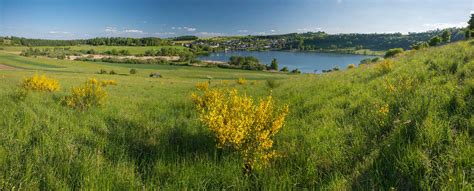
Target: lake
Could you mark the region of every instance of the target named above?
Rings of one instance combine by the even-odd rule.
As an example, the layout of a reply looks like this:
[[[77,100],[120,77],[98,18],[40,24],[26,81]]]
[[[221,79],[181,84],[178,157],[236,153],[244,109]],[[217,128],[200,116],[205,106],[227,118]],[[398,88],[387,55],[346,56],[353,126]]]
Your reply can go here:
[[[311,52],[303,52],[281,51],[230,51],[226,52],[211,53],[209,56],[202,56],[198,59],[204,60],[223,61],[227,62],[231,56],[253,56],[259,59],[263,63],[269,65],[274,57],[277,59],[280,68],[286,66],[291,70],[297,68],[305,73],[319,73],[323,70],[331,69],[337,66],[342,69],[346,68],[351,63],[358,65],[360,61],[366,58],[374,58],[375,56],[358,55],[348,54],[323,53]]]

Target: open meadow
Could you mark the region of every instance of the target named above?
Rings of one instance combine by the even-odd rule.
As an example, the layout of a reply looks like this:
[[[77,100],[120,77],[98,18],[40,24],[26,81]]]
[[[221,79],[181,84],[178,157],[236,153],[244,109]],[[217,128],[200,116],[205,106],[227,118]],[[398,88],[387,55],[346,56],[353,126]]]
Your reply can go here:
[[[100,190],[207,190],[211,189],[256,190],[324,189],[339,190],[473,190],[474,181],[474,41],[464,41],[438,47],[406,52],[397,57],[348,69],[322,74],[293,74],[199,67],[71,61],[37,57],[24,57],[11,53],[24,47],[4,48],[0,53],[0,81],[0,190],[61,190],[65,189]],[[243,173],[242,158],[234,152],[216,147],[216,139],[206,126],[202,124],[191,96],[198,83],[209,83],[209,88],[238,89],[239,93],[251,96],[256,100],[271,95],[277,106],[289,105],[289,112],[280,131],[275,137],[273,147],[278,155],[268,166],[249,175]],[[107,96],[106,105],[81,111],[65,106],[61,101],[75,87],[92,78],[115,81],[118,85],[106,87]],[[22,79],[36,75],[44,75],[59,82],[61,88],[55,92],[42,92],[30,91],[25,94],[17,94]],[[140,53],[144,47],[130,47],[130,52]],[[112,70],[117,74],[97,74],[102,69],[108,72]],[[156,71],[162,78],[148,77]],[[129,74],[131,68],[136,69],[136,74]]]

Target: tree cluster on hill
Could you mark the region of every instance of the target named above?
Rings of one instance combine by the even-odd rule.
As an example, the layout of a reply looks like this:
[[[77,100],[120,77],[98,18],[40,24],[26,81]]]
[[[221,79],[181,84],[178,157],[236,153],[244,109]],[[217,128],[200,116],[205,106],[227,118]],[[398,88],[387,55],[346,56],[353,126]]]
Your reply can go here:
[[[444,40],[457,41],[464,39],[463,29],[457,28],[451,28],[444,30],[436,30],[418,33],[410,33],[405,35],[400,33],[378,34],[328,34],[324,32],[292,33],[289,34],[275,35],[237,37],[201,39],[194,42],[193,44],[213,46],[217,46],[222,49],[266,50],[316,50],[320,51],[329,50],[337,50],[352,51],[364,49],[368,49],[378,51],[384,51],[393,48],[399,48],[408,49],[415,44],[428,41],[434,37],[439,36]],[[447,30],[450,35],[449,39],[444,34]]]
[[[153,37],[141,38],[112,37],[101,37],[90,39],[66,40],[61,40],[39,39],[33,39],[17,37],[11,36],[13,37],[4,37],[0,40],[0,44],[11,45],[34,46],[64,46],[87,45],[91,45],[96,46],[100,45],[109,46],[159,46],[172,45],[171,41]]]

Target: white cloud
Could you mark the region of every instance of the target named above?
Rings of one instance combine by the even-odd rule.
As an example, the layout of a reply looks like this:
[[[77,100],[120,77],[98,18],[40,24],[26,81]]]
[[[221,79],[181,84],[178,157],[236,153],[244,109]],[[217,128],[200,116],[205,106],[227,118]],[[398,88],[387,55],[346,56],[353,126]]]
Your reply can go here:
[[[153,34],[156,34],[154,35],[163,36],[171,36],[177,34],[173,32],[157,32]]]
[[[243,29],[245,30],[239,30],[236,32],[242,33],[246,33],[250,31]]]
[[[116,27],[106,27],[104,31],[108,33],[117,33],[118,32]]]
[[[466,22],[460,22],[458,23],[433,23],[423,24],[423,28],[424,27],[428,29],[439,29],[452,28],[456,27],[460,28],[465,27],[468,25]]]
[[[192,32],[196,31],[196,28],[188,27],[183,27],[184,29],[190,32]]]
[[[143,34],[145,33],[141,30],[133,29],[127,29],[122,32],[127,33],[132,33]]]
[[[62,31],[49,31],[49,34],[70,34],[70,32]]]
[[[192,27],[185,27],[187,26],[181,27],[176,27],[174,26],[170,28],[173,30],[185,30],[189,32],[193,32],[197,30],[196,28]]]
[[[273,33],[277,31],[278,30],[271,29],[270,32]]]

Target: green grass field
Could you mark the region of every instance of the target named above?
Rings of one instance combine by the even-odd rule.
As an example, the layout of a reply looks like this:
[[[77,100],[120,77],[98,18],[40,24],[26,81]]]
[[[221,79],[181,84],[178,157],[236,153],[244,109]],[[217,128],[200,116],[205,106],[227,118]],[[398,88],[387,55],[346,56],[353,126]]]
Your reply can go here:
[[[406,54],[393,59],[393,64],[378,63],[349,70],[317,75],[292,75],[238,70],[158,65],[138,65],[98,63],[22,57],[9,53],[7,49],[0,51],[0,64],[15,67],[19,70],[0,70],[0,190],[60,190],[64,189],[103,190],[185,190],[276,190],[309,189],[352,190],[472,190],[474,186],[474,60],[474,48],[472,40]],[[190,97],[196,83],[208,81],[210,76],[212,86],[235,88],[257,98],[272,94],[279,105],[289,104],[290,112],[283,128],[276,138],[274,147],[282,156],[274,161],[271,166],[248,177],[242,174],[242,160],[233,152],[217,149],[212,135],[199,121]],[[118,86],[108,87],[108,103],[103,107],[80,112],[60,105],[61,98],[69,94],[70,88],[81,84],[89,78],[117,80]],[[61,82],[61,91],[53,93],[32,92],[22,101],[16,99],[14,92],[22,78],[42,73]],[[236,80],[241,77],[256,82],[238,86]],[[117,71],[118,75],[96,74],[100,69]],[[272,78],[279,84],[271,90],[265,83]],[[164,78],[148,78],[150,72],[160,72]],[[128,75],[130,68],[137,68],[138,74]]]
[[[109,50],[116,49],[117,51],[122,50],[128,50],[131,54],[135,55],[136,54],[144,54],[146,51],[154,49],[157,50],[163,48],[167,48],[186,49],[185,47],[181,46],[95,46],[85,45],[82,45],[78,46],[36,46],[32,48],[36,48],[41,49],[48,48],[52,49],[57,48],[71,48],[71,50],[78,50],[76,51],[84,50],[88,50],[93,49],[97,52],[101,53]],[[21,46],[0,46],[0,49],[3,49],[3,51],[10,52],[20,52],[23,50],[28,48],[29,47]]]

